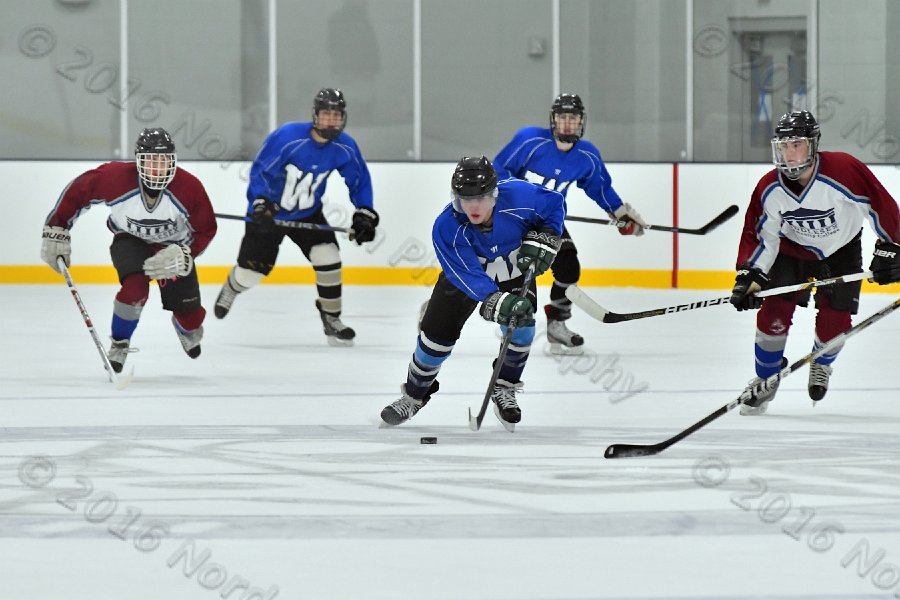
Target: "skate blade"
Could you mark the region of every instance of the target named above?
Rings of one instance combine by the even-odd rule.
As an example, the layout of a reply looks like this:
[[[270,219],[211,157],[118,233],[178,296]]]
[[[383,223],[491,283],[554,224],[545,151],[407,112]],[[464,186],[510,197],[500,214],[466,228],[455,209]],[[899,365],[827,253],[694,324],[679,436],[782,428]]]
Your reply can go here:
[[[353,340],[344,340],[337,338],[333,336],[327,336],[327,341],[330,346],[335,347],[353,347]]]
[[[556,355],[564,355],[575,356],[584,354],[584,346],[567,346],[563,344],[550,342],[550,353]]]

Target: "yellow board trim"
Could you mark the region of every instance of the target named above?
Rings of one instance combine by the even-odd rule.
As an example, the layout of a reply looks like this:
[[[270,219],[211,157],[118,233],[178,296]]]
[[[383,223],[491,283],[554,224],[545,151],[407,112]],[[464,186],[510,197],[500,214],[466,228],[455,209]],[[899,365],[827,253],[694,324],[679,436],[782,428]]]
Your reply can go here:
[[[343,267],[343,283],[347,285],[419,285],[431,288],[441,271],[435,267]],[[655,289],[671,289],[672,273],[667,270],[584,269],[581,274],[579,285],[583,287],[629,287]],[[64,283],[64,279],[45,265],[0,265],[0,284],[55,284]],[[687,270],[678,272],[678,289],[730,290],[734,281],[734,271],[696,271]],[[312,285],[315,281],[314,270],[308,266],[277,266],[269,276],[264,279],[265,284]],[[92,266],[76,265],[70,269],[76,284],[118,284],[116,272],[112,266]],[[201,284],[220,284],[225,281],[232,266],[198,266],[198,276]],[[900,283],[883,286],[863,281],[863,290],[867,292],[900,293]],[[552,283],[552,276],[548,271],[537,279],[539,285],[548,286]]]

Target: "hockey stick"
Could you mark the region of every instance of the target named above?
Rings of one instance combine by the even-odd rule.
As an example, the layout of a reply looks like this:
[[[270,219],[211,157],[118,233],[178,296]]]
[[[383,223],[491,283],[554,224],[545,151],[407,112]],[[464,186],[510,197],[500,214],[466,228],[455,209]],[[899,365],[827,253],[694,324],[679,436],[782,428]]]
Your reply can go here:
[[[705,235],[729,219],[737,213],[739,209],[737,205],[731,205],[705,225],[699,228],[688,228],[659,225],[644,225],[643,228],[647,230],[670,232],[680,234]],[[582,217],[567,215],[564,220],[571,221],[611,225],[620,228],[628,226],[631,221],[614,220],[595,218]]]
[[[511,341],[512,336],[517,326],[514,317],[510,322],[501,344],[498,356],[495,362],[493,372],[488,386],[479,412],[477,416],[473,416],[471,406],[469,409],[469,426],[472,431],[478,431],[480,428],[485,417],[491,398],[494,386],[497,380]],[[520,292],[520,295],[527,296],[529,287],[535,276],[534,266],[533,262],[526,272]]]
[[[279,219],[273,221],[276,225],[289,228],[309,229],[314,230],[346,233],[350,233],[350,228],[332,226],[324,224],[312,223],[301,221],[288,221]],[[215,218],[245,221],[245,216],[216,213],[214,213]]]
[[[98,335],[93,327],[91,319],[62,257],[57,257],[57,263],[63,275],[80,312],[103,362],[105,368],[108,374],[109,380],[115,385],[116,389],[121,390],[125,388],[131,381],[133,377],[133,367],[128,374],[120,378],[115,372],[103,348]]]
[[[722,297],[644,311],[625,313],[617,313],[602,307],[577,286],[573,285],[565,289],[566,297],[591,317],[605,323],[614,323],[651,317],[720,305],[728,303],[730,296]],[[755,295],[760,298],[833,285],[868,279],[873,275],[870,270],[858,273],[763,290]]]
[[[608,458],[634,457],[655,455],[700,429],[728,412],[748,399],[748,391],[744,390],[738,397],[689,427],[668,439],[655,444],[613,444],[607,447],[604,456]],[[900,306],[900,298],[893,302],[867,318],[850,329],[826,342],[822,347],[804,356],[792,364],[767,378],[765,382],[767,386],[780,381],[803,366],[812,362],[820,356],[829,352],[852,336],[886,316]]]

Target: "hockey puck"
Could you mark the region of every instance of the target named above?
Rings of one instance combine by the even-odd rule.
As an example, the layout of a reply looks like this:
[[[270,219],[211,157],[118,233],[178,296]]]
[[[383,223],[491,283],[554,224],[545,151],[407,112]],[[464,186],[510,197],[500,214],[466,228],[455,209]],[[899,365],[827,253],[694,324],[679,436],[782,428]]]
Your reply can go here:
[[[437,442],[437,438],[435,437],[421,437],[420,440],[420,444],[436,444]]]

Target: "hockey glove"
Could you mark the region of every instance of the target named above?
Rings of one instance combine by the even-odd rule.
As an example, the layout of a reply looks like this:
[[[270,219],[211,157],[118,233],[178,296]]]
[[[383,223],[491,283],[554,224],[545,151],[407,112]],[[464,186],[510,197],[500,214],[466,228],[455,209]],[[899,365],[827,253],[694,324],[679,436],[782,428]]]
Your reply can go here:
[[[614,211],[613,216],[619,221],[618,228],[618,232],[622,235],[633,235],[638,236],[643,235],[646,224],[637,211],[629,203],[623,203],[619,208]]]
[[[57,263],[57,257],[62,257],[67,267],[70,263],[71,247],[69,230],[58,226],[43,226],[41,253],[41,257],[55,272],[61,272]]]
[[[357,245],[374,240],[375,236],[375,229],[379,222],[379,216],[374,209],[364,207],[356,210],[353,216],[351,229],[349,233],[349,239],[355,241]]]
[[[735,284],[729,301],[739,311],[760,308],[764,299],[756,297],[755,294],[765,288],[768,283],[768,277],[758,269],[741,266],[736,274]]]
[[[883,285],[900,281],[900,245],[889,242],[877,241],[875,245],[872,262],[869,269],[873,274],[872,280],[881,285]]]
[[[514,318],[516,326],[528,326],[534,324],[534,308],[527,298],[502,291],[498,291],[489,295],[482,303],[481,314],[484,319],[496,322],[502,325],[509,325]]]
[[[262,233],[272,233],[275,229],[274,215],[278,212],[280,207],[276,204],[264,198],[258,198],[253,202],[251,210],[251,219],[257,226]]]
[[[542,274],[552,265],[560,245],[560,238],[552,229],[542,229],[537,231],[532,230],[527,233],[518,252],[517,261],[517,268],[524,273],[530,265],[534,263],[535,276]]]
[[[171,244],[145,260],[143,267],[145,274],[152,279],[161,280],[186,276],[192,271],[193,261],[189,247],[178,244]]]

